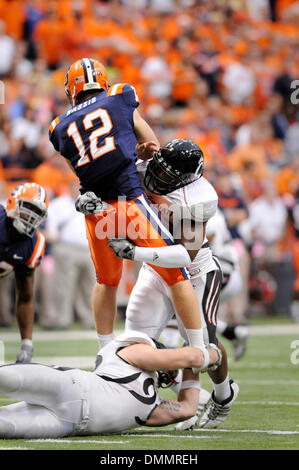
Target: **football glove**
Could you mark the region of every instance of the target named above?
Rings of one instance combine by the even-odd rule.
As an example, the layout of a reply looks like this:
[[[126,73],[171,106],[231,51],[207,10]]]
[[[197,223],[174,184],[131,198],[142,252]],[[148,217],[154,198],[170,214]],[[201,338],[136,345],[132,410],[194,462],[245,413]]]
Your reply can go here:
[[[220,349],[213,343],[211,343],[207,345],[207,349],[214,349],[218,354],[218,360],[217,362],[213,364],[208,366],[209,367],[205,370],[212,371],[213,371],[217,369],[221,363],[222,361],[222,353]]]
[[[99,213],[104,211],[109,208],[109,204],[104,201],[100,200],[102,199],[98,197],[93,192],[89,191],[84,194],[79,196],[76,200],[75,203],[75,207],[77,211],[82,213],[85,215],[87,215]]]
[[[108,246],[112,248],[114,252],[117,257],[125,259],[134,260],[135,252],[135,246],[133,243],[126,239],[115,238],[111,238],[108,242]]]

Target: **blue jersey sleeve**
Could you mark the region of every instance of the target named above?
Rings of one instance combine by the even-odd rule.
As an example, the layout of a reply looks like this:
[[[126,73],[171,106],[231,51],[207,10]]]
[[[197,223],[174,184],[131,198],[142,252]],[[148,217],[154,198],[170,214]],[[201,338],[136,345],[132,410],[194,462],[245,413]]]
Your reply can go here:
[[[58,134],[56,130],[55,132],[56,127],[59,123],[59,119],[57,116],[52,122],[49,128],[49,139],[54,147],[56,151],[60,152],[60,148]]]
[[[28,268],[31,269],[35,269],[40,263],[43,257],[45,250],[45,238],[43,234],[39,232],[36,232],[30,241],[30,246],[28,247],[27,254],[28,257],[25,263]]]

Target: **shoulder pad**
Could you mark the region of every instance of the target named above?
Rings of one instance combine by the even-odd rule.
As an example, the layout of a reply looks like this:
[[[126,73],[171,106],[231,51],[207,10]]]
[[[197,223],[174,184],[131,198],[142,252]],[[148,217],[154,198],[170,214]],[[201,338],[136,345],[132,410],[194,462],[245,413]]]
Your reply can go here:
[[[154,342],[147,334],[137,331],[131,330],[129,330],[119,335],[114,338],[114,341],[117,345],[117,343],[121,343],[121,346],[127,346],[135,344],[148,344],[152,346],[152,347],[156,349],[156,346]]]
[[[130,91],[133,91],[136,101],[139,102],[139,100],[135,89],[132,85],[125,83],[118,83],[120,84],[115,84],[111,86],[107,92],[107,96],[114,96],[119,94],[123,94]]]

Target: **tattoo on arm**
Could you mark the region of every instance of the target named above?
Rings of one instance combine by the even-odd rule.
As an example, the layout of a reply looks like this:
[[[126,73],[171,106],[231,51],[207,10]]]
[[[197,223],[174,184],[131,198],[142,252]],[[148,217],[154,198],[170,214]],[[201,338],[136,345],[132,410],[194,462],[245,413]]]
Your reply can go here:
[[[181,409],[181,405],[178,401],[172,400],[162,400],[162,402],[160,404],[160,408],[164,410],[175,412],[179,412]]]

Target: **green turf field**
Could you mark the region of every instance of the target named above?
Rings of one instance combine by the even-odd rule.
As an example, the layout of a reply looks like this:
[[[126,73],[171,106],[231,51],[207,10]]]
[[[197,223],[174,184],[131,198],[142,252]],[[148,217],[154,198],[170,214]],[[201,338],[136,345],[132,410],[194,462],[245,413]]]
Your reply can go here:
[[[197,430],[177,433],[172,426],[161,428],[151,428],[143,427],[116,435],[68,438],[51,440],[1,440],[0,449],[71,450],[225,450],[254,450],[299,450],[299,325],[285,321],[260,319],[251,326],[252,333],[249,340],[247,354],[240,362],[233,362],[231,343],[223,341],[229,354],[230,376],[240,385],[240,393],[231,413],[223,425],[216,430]],[[87,369],[92,367],[97,348],[94,332],[76,329],[64,331],[44,331],[37,328],[35,334],[35,361],[50,364],[77,366]],[[5,362],[14,361],[18,346],[17,330],[0,329],[0,337],[5,345]],[[205,389],[212,390],[207,374],[202,374],[201,381]],[[0,406],[14,402],[0,396]],[[171,392],[163,390],[163,396],[175,397]]]

